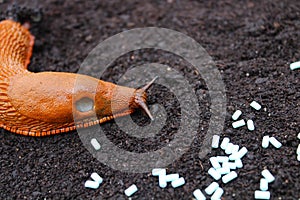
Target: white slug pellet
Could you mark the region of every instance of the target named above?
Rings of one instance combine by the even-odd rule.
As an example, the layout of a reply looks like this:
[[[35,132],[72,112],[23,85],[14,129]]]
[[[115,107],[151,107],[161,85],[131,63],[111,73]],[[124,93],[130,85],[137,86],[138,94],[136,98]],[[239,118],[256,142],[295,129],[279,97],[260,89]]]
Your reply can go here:
[[[134,184],[129,187],[124,191],[125,195],[129,197],[133,195],[134,193],[138,191],[138,189],[136,185]]]
[[[221,168],[221,166],[218,161],[216,157],[212,157],[208,160],[210,160],[212,167],[216,169]]]
[[[103,178],[99,176],[96,172],[95,172],[91,174],[91,177],[92,179],[100,184],[103,182]]]
[[[233,170],[237,168],[236,165],[236,163],[234,162],[226,162],[228,163],[224,163],[222,166],[223,168],[228,167],[229,169],[233,169]]]
[[[175,188],[179,187],[185,184],[185,180],[182,176],[181,178],[174,180],[171,182],[172,187]]]
[[[267,148],[269,145],[269,141],[270,137],[268,136],[264,136],[262,140],[262,146],[263,148]]]
[[[212,168],[211,167],[208,171],[208,174],[212,176],[215,180],[219,180],[221,178],[221,174],[216,171],[216,169]],[[218,170],[221,169],[223,168],[218,168]]]
[[[239,120],[232,123],[232,127],[234,128],[238,128],[244,126],[246,124],[244,119],[240,120]]]
[[[246,147],[242,147],[238,152],[239,155],[239,159],[243,158],[248,152],[248,151]]]
[[[283,145],[274,137],[270,137],[269,141],[275,148],[279,148]]]
[[[300,163],[300,154],[297,155],[297,159]]]
[[[100,150],[101,146],[99,142],[98,142],[96,138],[92,138],[94,139],[91,139],[91,143],[94,148],[96,151]]]
[[[268,182],[265,178],[261,178],[260,181],[260,190],[263,191],[267,191],[268,189]]]
[[[243,163],[242,163],[241,159],[236,159],[235,162],[236,167],[238,168],[242,168],[243,167]]]
[[[241,110],[236,110],[232,116],[232,119],[235,120],[236,120],[241,116],[242,112]]]
[[[249,119],[251,120],[247,120],[247,126],[248,130],[253,131],[255,128],[253,120]]]
[[[154,168],[156,169],[152,169],[152,175],[154,176],[158,176],[162,174],[165,175],[166,173],[166,169],[160,168]]]
[[[297,136],[297,137],[300,141],[300,131]]]
[[[229,160],[235,160],[243,158],[247,153],[248,151],[246,147],[242,147],[239,151],[229,156]]]
[[[237,152],[229,156],[229,160],[232,161],[236,160],[237,158],[238,160],[237,156],[238,158],[238,153]]]
[[[231,140],[227,137],[225,137],[222,141],[220,146],[221,148],[221,149],[225,150],[230,141]]]
[[[227,174],[222,177],[222,182],[226,184],[227,183],[231,181],[236,178],[237,178],[238,175],[237,174],[235,171],[231,171],[231,172]]]
[[[193,193],[193,194],[196,199],[197,200],[206,200],[206,198],[204,194],[202,193],[200,189],[196,189]]]
[[[224,166],[221,168],[219,168],[215,171],[221,175],[227,174],[230,173],[230,168],[228,166]]]
[[[242,168],[243,167],[243,163],[241,159],[238,159],[234,161],[236,168]]]
[[[234,146],[232,143],[229,143],[226,148],[225,151],[226,154],[231,154]],[[229,157],[229,159],[230,159],[230,158]]]
[[[250,106],[256,110],[260,110],[261,109],[261,105],[255,101],[252,101],[250,104]]]
[[[160,174],[159,177],[159,187],[164,188],[168,185],[167,184],[165,177],[167,176],[164,174]]]
[[[296,151],[299,156],[300,152],[300,143],[297,148],[297,151]]]
[[[167,182],[171,182],[175,180],[179,179],[179,174],[169,174],[165,176],[165,181]]]
[[[272,182],[276,179],[275,178],[270,172],[268,169],[266,169],[261,172],[261,173],[264,178],[268,181],[268,183]]]
[[[86,180],[88,181],[86,181],[84,186],[87,188],[96,189],[99,187],[99,183],[96,181]]]
[[[209,195],[213,194],[219,187],[219,184],[216,182],[212,182],[205,190],[205,192]]]
[[[221,199],[222,194],[223,196],[224,190],[223,189],[219,187],[217,190],[216,188],[216,190],[211,197],[211,200],[217,200]]]
[[[227,161],[229,161],[229,157],[227,156],[217,156],[216,158],[219,163],[229,162]]]
[[[235,153],[239,151],[239,145],[233,145],[232,149],[232,153]]]
[[[262,191],[256,190],[254,196],[255,199],[267,199],[265,200],[270,199],[270,192],[268,191]]]
[[[212,139],[212,146],[211,144],[212,148],[218,148],[219,146],[219,142],[220,136],[218,135],[214,135]]]
[[[296,62],[290,64],[290,69],[292,70],[299,69],[300,67],[300,61]]]
[[[233,170],[237,168],[236,163],[234,162],[228,162],[228,167]]]

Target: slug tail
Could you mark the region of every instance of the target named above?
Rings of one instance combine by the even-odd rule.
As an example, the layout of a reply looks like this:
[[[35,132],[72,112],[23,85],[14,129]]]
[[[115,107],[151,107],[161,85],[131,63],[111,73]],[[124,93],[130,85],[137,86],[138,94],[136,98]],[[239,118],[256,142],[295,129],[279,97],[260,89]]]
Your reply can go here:
[[[29,30],[30,26],[30,24],[31,23],[27,22],[22,25],[22,27],[25,29],[25,33],[27,29],[27,33],[26,34],[28,38],[28,42],[27,55],[25,55],[26,57],[25,64],[23,65],[24,69],[28,69],[27,68],[30,63],[30,61],[32,54],[34,43],[35,36],[34,38],[34,36],[30,34]]]
[[[0,22],[0,44],[1,48],[0,53],[0,78],[8,78],[13,75],[25,72],[30,61],[31,56],[34,43],[34,36],[31,35],[28,29],[29,27],[28,23],[24,24],[23,26],[19,23],[15,22],[11,20],[5,20]]]
[[[11,85],[11,78],[18,74],[31,73],[26,70],[29,63],[32,52],[33,45],[34,41],[34,37],[30,33],[27,28],[18,23],[11,20],[5,20],[0,22],[0,127],[1,127],[7,130],[21,134],[29,133],[31,131],[27,131],[27,127],[23,130],[18,127],[23,127],[21,126],[28,121],[20,121],[19,126],[13,125],[20,120],[24,118],[12,104],[10,99],[8,95],[8,91]]]

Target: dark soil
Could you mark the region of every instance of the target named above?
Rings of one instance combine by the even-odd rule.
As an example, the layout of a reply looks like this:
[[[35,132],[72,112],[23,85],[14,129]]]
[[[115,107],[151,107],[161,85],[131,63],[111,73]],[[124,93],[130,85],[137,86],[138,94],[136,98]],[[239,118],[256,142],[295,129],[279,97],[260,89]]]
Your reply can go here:
[[[214,59],[226,85],[227,95],[227,114],[224,130],[221,136],[228,136],[235,143],[248,148],[249,152],[243,160],[245,166],[238,171],[239,178],[225,185],[221,185],[225,192],[222,199],[253,199],[254,191],[259,189],[260,172],[266,167],[275,175],[276,181],[268,186],[272,199],[300,199],[300,163],[296,159],[296,149],[299,143],[296,136],[299,132],[300,112],[300,71],[290,71],[289,63],[300,60],[300,1],[294,0],[244,1],[233,0],[219,1],[123,1],[119,0],[95,1],[68,1],[48,0],[29,2],[0,0],[1,17],[13,16],[22,20],[29,13],[38,14],[30,19],[33,23],[31,31],[36,38],[32,60],[29,69],[34,72],[47,71],[56,71],[77,72],[81,63],[92,49],[101,41],[122,31],[138,27],[148,27],[152,26],[169,28],[186,34],[198,41]],[[210,116],[209,111],[209,99],[205,84],[199,75],[192,73],[187,63],[165,52],[140,50],[125,55],[112,64],[112,70],[104,75],[103,80],[115,82],[128,67],[149,62],[157,62],[167,64],[183,72],[196,90],[201,110],[201,122],[198,133],[189,151],[178,160],[168,166],[168,172],[177,172],[187,180],[183,187],[174,189],[169,186],[164,189],[159,188],[157,179],[148,173],[143,174],[125,173],[111,169],[95,159],[83,145],[76,131],[44,138],[25,137],[2,130],[0,136],[1,145],[0,154],[1,175],[0,180],[0,199],[125,199],[124,190],[134,182],[140,189],[131,199],[191,199],[193,190],[197,188],[203,189],[214,180],[206,173],[210,166],[208,157],[219,154],[221,150],[214,150],[202,160],[197,157],[202,135],[206,133]],[[170,121],[160,134],[163,139],[156,139],[153,144],[145,143],[137,145],[123,133],[120,135],[113,122],[102,125],[112,141],[121,147],[132,151],[141,152],[147,149],[155,149],[166,144],[176,132],[176,121],[180,110],[176,109],[177,101],[169,98],[164,88],[157,85],[149,91],[149,103],[160,102],[168,110]],[[231,115],[236,109],[240,109],[255,119],[256,130],[252,133],[244,127],[236,130],[231,127]],[[105,179],[98,190],[85,189],[83,184],[95,170]],[[263,135],[274,135],[284,145],[278,151],[274,148],[262,149],[261,142]],[[249,103],[255,99],[267,110],[254,111],[249,108]],[[139,112],[133,115],[137,122],[142,114]],[[38,22],[40,9],[44,17]],[[147,122],[146,118],[142,116],[142,121]]]

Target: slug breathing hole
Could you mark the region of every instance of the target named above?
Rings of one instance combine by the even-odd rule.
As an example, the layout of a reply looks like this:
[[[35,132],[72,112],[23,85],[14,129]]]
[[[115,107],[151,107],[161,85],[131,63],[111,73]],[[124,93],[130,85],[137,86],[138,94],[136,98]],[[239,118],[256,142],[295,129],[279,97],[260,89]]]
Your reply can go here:
[[[80,99],[76,102],[76,109],[81,112],[85,112],[93,110],[94,106],[94,101],[92,99],[85,97]]]

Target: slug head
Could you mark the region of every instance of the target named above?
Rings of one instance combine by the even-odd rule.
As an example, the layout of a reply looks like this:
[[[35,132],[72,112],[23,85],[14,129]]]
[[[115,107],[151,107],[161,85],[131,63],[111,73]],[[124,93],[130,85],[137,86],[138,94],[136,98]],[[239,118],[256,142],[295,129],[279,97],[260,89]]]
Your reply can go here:
[[[155,120],[154,119],[149,110],[146,104],[146,97],[147,99],[146,93],[147,89],[149,89],[153,83],[158,77],[157,76],[153,79],[147,84],[143,87],[139,89],[136,89],[133,97],[134,97],[131,103],[133,109],[136,108],[142,108],[144,110],[151,120]]]
[[[131,114],[137,109],[142,108],[150,118],[152,120],[154,120],[146,104],[146,90],[150,87],[157,77],[150,82],[142,88],[136,89],[131,88],[117,85],[107,82],[102,81],[98,81],[97,88],[95,89],[96,93],[90,92],[86,93],[81,90],[75,92],[74,119],[78,121],[91,121],[92,118],[96,118],[100,120],[100,123],[111,120],[111,119]],[[79,81],[78,85],[86,87],[86,83],[86,79]]]

